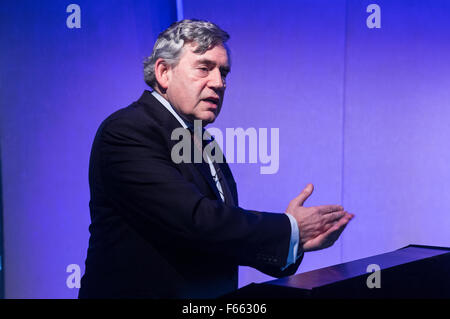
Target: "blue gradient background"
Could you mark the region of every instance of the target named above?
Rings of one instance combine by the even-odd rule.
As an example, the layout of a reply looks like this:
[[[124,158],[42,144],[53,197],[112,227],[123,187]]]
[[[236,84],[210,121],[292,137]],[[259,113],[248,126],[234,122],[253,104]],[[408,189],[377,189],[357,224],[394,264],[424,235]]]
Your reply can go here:
[[[450,2],[443,0],[358,1],[354,0],[266,1],[229,1],[183,0],[184,18],[211,19],[229,32],[232,64],[223,111],[213,127],[280,128],[280,166],[277,175],[260,175],[260,164],[232,164],[242,207],[283,213],[289,201],[309,182],[317,187],[306,205],[340,203],[357,216],[332,248],[307,254],[300,268],[301,272],[396,249],[411,243],[450,246],[450,204],[448,199],[450,190]],[[142,78],[142,60],[150,53],[157,34],[177,19],[176,1],[127,1],[123,0],[73,1],[6,1],[0,5],[0,143],[2,172],[5,294],[7,298],[75,298],[79,292],[66,286],[66,265],[79,264],[83,271],[88,242],[89,210],[88,163],[91,144],[98,125],[107,115],[137,99],[146,86]],[[382,29],[368,29],[366,6],[376,2],[381,8]],[[68,29],[66,8],[71,2],[81,6],[81,29]],[[264,281],[272,278],[252,269],[241,266],[239,285]]]

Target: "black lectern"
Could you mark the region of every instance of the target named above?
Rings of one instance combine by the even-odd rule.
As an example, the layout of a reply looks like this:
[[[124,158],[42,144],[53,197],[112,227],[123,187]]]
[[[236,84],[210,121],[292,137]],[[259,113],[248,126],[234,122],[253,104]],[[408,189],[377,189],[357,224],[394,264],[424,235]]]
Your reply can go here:
[[[328,267],[258,284],[253,283],[225,296],[227,298],[450,298],[450,248],[414,245],[410,245],[395,251]],[[380,268],[378,273],[372,272]],[[374,287],[374,283],[380,288]]]

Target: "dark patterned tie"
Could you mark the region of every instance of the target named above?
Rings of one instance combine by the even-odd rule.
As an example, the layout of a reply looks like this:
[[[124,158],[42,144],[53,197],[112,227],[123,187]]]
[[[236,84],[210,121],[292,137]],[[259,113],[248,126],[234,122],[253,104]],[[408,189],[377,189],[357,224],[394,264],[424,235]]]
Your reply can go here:
[[[235,202],[228,184],[224,175],[221,168],[221,165],[227,165],[225,164],[220,164],[215,161],[214,158],[210,158],[216,172],[216,176],[212,176],[214,181],[218,180],[222,188],[222,192],[216,187],[219,192],[224,198],[225,203],[231,206],[235,206]],[[194,130],[190,127],[188,127],[189,130],[193,139],[194,144],[201,152],[203,155],[203,149],[210,143],[215,143],[213,150],[220,150],[218,144],[214,141],[214,137],[208,134],[209,139],[205,140],[202,138],[204,131],[206,130],[202,129],[201,137],[199,133],[195,134]],[[200,137],[201,141],[198,141]]]

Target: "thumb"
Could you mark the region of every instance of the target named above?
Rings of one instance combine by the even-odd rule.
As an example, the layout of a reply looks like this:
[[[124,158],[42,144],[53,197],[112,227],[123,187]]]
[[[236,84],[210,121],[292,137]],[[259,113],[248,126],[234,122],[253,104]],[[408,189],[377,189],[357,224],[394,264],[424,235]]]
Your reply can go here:
[[[297,205],[302,206],[306,200],[312,193],[314,189],[314,188],[313,184],[308,184],[296,198]]]

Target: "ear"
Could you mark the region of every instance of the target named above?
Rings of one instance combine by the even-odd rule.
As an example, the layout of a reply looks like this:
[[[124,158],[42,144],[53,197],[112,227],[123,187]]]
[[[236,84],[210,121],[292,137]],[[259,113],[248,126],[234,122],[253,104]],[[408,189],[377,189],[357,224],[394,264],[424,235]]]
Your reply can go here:
[[[165,90],[168,88],[169,83],[171,76],[170,72],[171,70],[170,64],[169,66],[166,61],[161,58],[160,58],[156,60],[155,65],[155,74],[156,80],[161,88]]]

